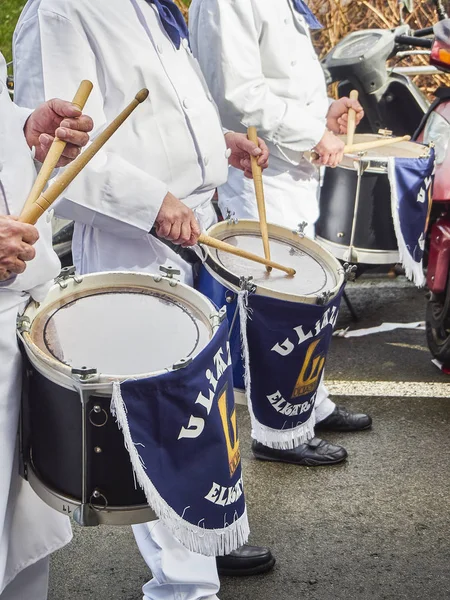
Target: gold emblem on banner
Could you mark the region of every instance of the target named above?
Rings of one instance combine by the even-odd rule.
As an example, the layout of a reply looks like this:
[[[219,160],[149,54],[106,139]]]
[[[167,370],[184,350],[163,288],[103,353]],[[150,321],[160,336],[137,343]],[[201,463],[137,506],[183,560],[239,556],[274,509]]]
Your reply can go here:
[[[237,431],[236,409],[233,402],[232,411],[230,415],[230,408],[227,396],[228,385],[226,385],[219,396],[218,405],[225,437],[229,463],[230,477],[233,476],[240,463],[240,446]]]
[[[320,354],[313,356],[315,350],[321,340],[321,337],[309,345],[304,361],[291,398],[307,395],[315,391],[316,389],[325,364],[325,355]]]

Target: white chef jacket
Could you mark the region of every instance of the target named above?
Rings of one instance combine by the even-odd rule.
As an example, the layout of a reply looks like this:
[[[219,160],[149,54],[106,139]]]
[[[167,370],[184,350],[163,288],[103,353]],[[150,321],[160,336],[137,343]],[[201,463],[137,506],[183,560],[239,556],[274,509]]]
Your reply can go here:
[[[38,224],[40,238],[36,245],[36,258],[28,263],[25,272],[9,282],[2,282],[0,289],[0,509],[0,594],[18,573],[67,543],[72,538],[69,520],[48,507],[34,494],[29,485],[19,477],[17,459],[17,435],[21,388],[21,359],[16,337],[16,320],[18,308],[23,305],[30,293],[35,299],[41,300],[45,294],[49,281],[59,272],[59,262],[51,247],[51,224],[42,218]],[[0,53],[0,214],[18,215],[32,186],[36,173],[30,150],[23,135],[23,126],[31,111],[19,108],[11,102],[6,86],[6,66],[4,58]]]
[[[253,125],[268,144],[271,156],[269,167],[264,173],[268,221],[291,228],[304,219],[313,224],[318,216],[318,173],[316,168],[303,158],[303,152],[311,150],[321,139],[326,130],[326,115],[329,107],[323,71],[311,41],[308,27],[302,15],[295,10],[290,0],[193,0],[190,8],[189,21],[191,44],[194,54],[198,59],[211,92],[218,106],[223,125],[232,130],[244,132],[247,126]],[[239,171],[231,169],[228,181],[219,191],[220,204],[223,212],[228,208],[241,218],[258,218],[252,182],[246,180]]]
[[[142,87],[150,89],[149,99],[139,107],[71,186],[56,210],[59,215],[76,221],[73,251],[76,264],[83,272],[118,269],[155,271],[169,251],[162,243],[148,235],[168,190],[193,209],[208,204],[215,188],[226,180],[228,167],[226,146],[216,106],[185,40],[178,51],[161,27],[156,8],[143,0],[29,0],[17,25],[14,40],[16,99],[21,106],[34,106],[43,99],[55,96],[71,99],[82,79],[91,79],[94,88],[85,110],[94,120],[96,132],[114,118]]]
[[[0,214],[19,215],[36,176],[36,170],[30,151],[23,134],[23,127],[31,111],[17,106],[11,102],[6,85],[6,65],[3,55],[0,54],[0,181]],[[30,293],[38,300],[42,300],[47,290],[47,283],[58,274],[60,267],[59,261],[52,249],[51,236],[51,224],[44,218],[37,223],[40,238],[35,245],[36,257],[28,266],[24,273],[15,278],[10,284],[3,282],[0,287],[0,293],[8,291],[21,292],[26,291]]]

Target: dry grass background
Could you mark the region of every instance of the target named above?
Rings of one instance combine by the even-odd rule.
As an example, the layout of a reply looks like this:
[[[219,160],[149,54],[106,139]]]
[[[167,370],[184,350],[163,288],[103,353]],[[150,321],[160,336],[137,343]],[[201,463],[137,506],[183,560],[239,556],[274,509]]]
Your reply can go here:
[[[314,33],[313,38],[318,53],[322,57],[340,40],[350,32],[370,28],[389,28],[397,26],[400,22],[399,6],[397,0],[306,0],[308,4],[318,17],[324,26],[323,30]],[[437,21],[435,9],[431,0],[415,0],[415,10],[410,14],[404,13],[406,23],[415,29],[428,27]],[[440,75],[415,78],[416,82],[428,96],[432,96],[434,90],[440,86],[450,86],[450,75],[438,74]],[[424,56],[419,56],[403,61],[401,65],[428,65],[428,58]],[[190,0],[175,0],[186,16]],[[448,12],[450,2],[445,0],[444,5]]]

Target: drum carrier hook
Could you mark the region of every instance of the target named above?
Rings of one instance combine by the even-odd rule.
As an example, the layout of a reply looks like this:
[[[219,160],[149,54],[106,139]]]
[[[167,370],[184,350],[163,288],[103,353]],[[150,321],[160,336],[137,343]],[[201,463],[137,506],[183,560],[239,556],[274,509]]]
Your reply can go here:
[[[308,222],[304,221],[303,221],[298,224],[296,229],[292,230],[294,234],[300,235],[299,236],[299,237],[304,238],[306,234],[305,235],[305,230],[308,225]]]
[[[227,208],[226,212],[225,221],[227,221],[229,225],[234,225],[238,224],[239,220],[236,216],[236,213],[228,208]]]
[[[179,276],[181,275],[181,271],[170,265],[165,266],[161,265],[158,270],[165,275],[154,275],[153,280],[157,283],[161,282],[163,278],[164,279],[168,280],[171,287],[176,287],[179,281]]]
[[[61,289],[66,289],[69,284],[69,279],[73,279],[74,282],[78,284],[83,281],[83,277],[76,274],[76,269],[74,265],[70,267],[64,267],[61,271],[59,275],[55,279],[55,284],[59,285]]]

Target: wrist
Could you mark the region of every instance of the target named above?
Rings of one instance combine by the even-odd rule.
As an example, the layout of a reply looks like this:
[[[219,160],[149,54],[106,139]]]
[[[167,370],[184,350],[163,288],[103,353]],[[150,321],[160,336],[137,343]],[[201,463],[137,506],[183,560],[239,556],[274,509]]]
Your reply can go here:
[[[36,151],[36,146],[39,142],[39,140],[36,140],[33,132],[32,119],[32,115],[31,113],[25,122],[23,128],[24,136],[27,144],[31,152],[32,158],[35,159]]]
[[[227,147],[229,147],[229,143],[231,143],[231,141],[236,134],[236,132],[230,130],[225,133],[224,136]]]
[[[27,119],[24,124],[23,130],[26,142],[30,149],[31,150],[34,146],[32,135],[32,130],[30,122],[31,118],[31,114]]]

